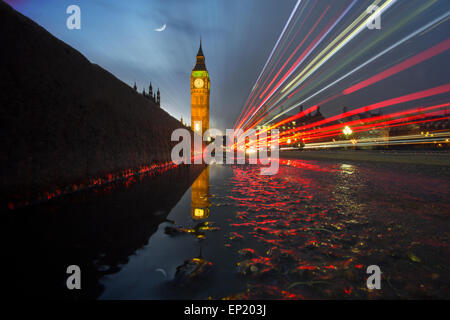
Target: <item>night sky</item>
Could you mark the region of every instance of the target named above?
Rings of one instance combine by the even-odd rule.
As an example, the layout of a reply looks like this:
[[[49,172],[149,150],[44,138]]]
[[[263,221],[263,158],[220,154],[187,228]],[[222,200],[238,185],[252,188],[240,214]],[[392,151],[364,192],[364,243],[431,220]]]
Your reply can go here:
[[[233,0],[229,1],[179,0],[135,0],[131,1],[111,0],[60,1],[62,0],[16,1],[6,1],[19,11],[44,27],[55,36],[77,49],[92,62],[98,64],[132,87],[135,80],[140,92],[144,85],[147,91],[150,82],[161,90],[162,107],[179,120],[181,116],[190,122],[190,74],[195,62],[195,56],[198,50],[200,36],[208,70],[212,81],[211,92],[211,126],[223,128],[232,126],[287,19],[296,1]],[[67,30],[66,25],[66,7],[72,4],[80,5],[82,22],[81,30]],[[153,31],[165,23],[168,27],[162,32]]]
[[[190,73],[193,67],[201,35],[207,67],[211,78],[211,126],[221,129],[232,128],[297,1],[293,0],[276,1],[272,0],[135,0],[131,1],[109,0],[62,1],[58,0],[7,0],[9,4],[85,55],[92,62],[98,64],[131,86],[136,82],[140,92],[152,82],[154,89],[160,87],[162,107],[175,117],[190,120]],[[449,56],[446,52],[402,74],[403,78],[391,78],[391,82],[351,96],[345,96],[320,107],[326,117],[340,112],[343,106],[351,108],[448,83]],[[342,83],[340,87],[327,91],[305,104],[305,108],[323,100],[342,90],[418,53],[449,37],[449,24],[448,19],[414,41],[401,47],[381,61],[373,64]],[[415,12],[416,8],[425,1],[412,1],[399,0],[390,12],[383,17],[383,29],[366,32],[351,42],[338,54],[318,71],[317,76],[325,76],[340,64],[340,60],[350,57],[386,32],[405,16]],[[290,47],[286,47],[285,55],[277,56],[281,64],[308,33],[324,11],[328,10],[323,19],[311,35],[311,41],[350,4],[352,0],[319,1],[316,7],[312,1],[305,0],[301,5],[302,12],[292,30],[299,26],[304,19],[308,18]],[[450,9],[448,0],[434,0],[432,6],[414,19],[402,29],[386,38],[365,55],[362,55],[334,77],[344,74],[384,48]],[[323,48],[370,3],[364,0],[359,0],[351,9],[341,24],[337,25],[318,48]],[[75,3],[81,7],[82,30],[70,30],[66,28],[66,7]],[[163,32],[154,31],[165,23],[167,27]],[[333,81],[331,74],[329,79],[323,78],[325,84]],[[439,97],[436,101],[448,101],[448,94],[445,98]],[[311,87],[310,93],[318,89]],[[311,14],[306,15],[311,6]],[[276,62],[271,67],[278,68]]]

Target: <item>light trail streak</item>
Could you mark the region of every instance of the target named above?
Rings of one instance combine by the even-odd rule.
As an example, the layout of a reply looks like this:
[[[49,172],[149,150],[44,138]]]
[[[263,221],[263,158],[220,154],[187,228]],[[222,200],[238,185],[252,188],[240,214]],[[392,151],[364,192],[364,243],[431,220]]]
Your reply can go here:
[[[414,66],[435,56],[443,52],[444,52],[450,48],[450,37],[444,41],[433,47],[428,49],[423,52],[412,57],[380,73],[349,88],[343,91],[343,94],[347,95],[357,91],[373,84],[389,77],[407,69]]]
[[[279,123],[273,125],[268,128],[258,131],[257,136],[263,133],[279,127],[280,126],[287,123],[298,119],[304,117],[309,114],[317,110],[318,108],[318,106],[314,106],[306,110],[284,120],[279,122]]]
[[[445,131],[443,132],[437,132],[425,135],[417,135],[397,136],[391,137],[387,136],[381,137],[357,138],[347,140],[335,141],[331,142],[307,143],[303,149],[339,147],[350,146],[371,146],[375,141],[378,146],[380,141],[384,141],[386,145],[405,144],[430,143],[436,143],[436,141],[449,142],[450,131]],[[417,115],[406,119],[397,119],[389,122],[377,124],[377,126],[380,126],[385,129],[416,124],[421,124],[429,122],[446,120],[450,119],[450,116],[445,116],[440,118],[412,121],[421,117],[430,116],[437,116],[447,114],[446,109],[428,114]],[[248,143],[245,144],[245,148],[251,148],[255,150],[267,144],[267,138],[254,144]],[[374,129],[374,125],[364,125],[366,126],[354,127],[354,133],[369,131]],[[304,141],[309,140],[317,140],[326,137],[332,137],[337,135],[335,134],[330,134],[317,137],[306,137],[303,139],[295,139]],[[278,143],[280,146],[292,144],[286,139],[280,139]],[[414,137],[414,140],[408,140],[409,137]],[[280,148],[280,150],[286,150],[290,148]],[[289,140],[294,140],[295,138],[290,138]],[[433,138],[432,142],[428,141]],[[417,137],[421,138],[417,141]],[[253,146],[256,144],[257,147]]]
[[[290,88],[289,87],[313,65],[318,60],[329,50],[337,43],[349,32],[369,14],[365,11],[354,21],[343,31],[323,50],[318,54],[316,58],[311,61],[308,66],[306,66],[300,74],[295,78],[285,87],[280,91],[283,92]],[[367,20],[360,24],[360,26],[355,29],[347,38],[351,37],[355,31],[361,30],[361,26],[366,23],[368,19],[371,19],[371,15]],[[377,6],[381,0],[377,0],[372,3],[372,6]],[[341,43],[341,44],[345,44],[345,38]],[[338,44],[335,49],[340,48]],[[383,4],[386,5],[387,2]],[[393,1],[397,1],[398,0],[393,0]],[[388,1],[392,1],[392,0],[388,0]]]
[[[251,119],[261,107],[274,93],[298,68],[309,56],[323,40],[334,28],[337,24],[353,6],[357,1],[353,1],[351,5],[337,18],[324,28],[322,32],[310,45],[291,67],[285,75],[277,84],[268,95],[265,99],[260,105],[253,113],[250,117]],[[326,10],[322,14],[308,35],[311,33],[329,9],[330,7],[329,5]],[[279,99],[278,102],[283,99],[287,95],[285,95]],[[381,0],[377,0],[373,3],[377,3]],[[398,1],[396,0],[387,0],[390,1]]]
[[[389,47],[382,51],[365,62],[341,77],[326,86],[312,95],[299,102],[298,105],[302,105],[316,96],[350,76],[368,65],[379,58],[388,53],[402,44],[423,32],[434,25],[441,22],[449,18],[450,11],[447,12],[430,22],[418,29]],[[296,107],[290,107],[279,114],[275,117],[265,122],[263,125],[265,125],[271,122],[275,119],[290,111]]]
[[[361,32],[365,30],[367,22],[372,20],[374,16],[379,15],[398,0],[389,0],[381,6],[373,15],[369,17],[362,23],[345,39],[339,44],[318,63],[314,68],[312,62],[284,88],[283,87],[282,92],[289,90],[284,94],[288,94],[291,92],[307,78],[338,52]],[[301,78],[300,77],[308,70],[310,70]],[[292,86],[290,90],[287,89]]]
[[[327,75],[322,81],[316,81],[316,84],[309,88],[308,93],[312,91],[323,83],[325,80],[330,78],[349,65],[353,61],[361,56],[380,42],[386,39],[392,34],[397,31],[402,27],[406,25],[406,23],[410,21],[434,4],[438,0],[433,0],[426,3],[410,14],[404,18],[398,23],[394,26],[383,32],[381,36],[377,37],[374,41],[372,41],[361,50],[355,54],[351,54],[349,59],[344,62],[340,63],[338,67]],[[339,93],[322,101],[317,105],[322,105],[331,101],[341,96],[343,93]],[[289,94],[288,99],[300,91],[301,87],[302,88],[309,83],[307,82],[295,91]],[[325,72],[324,68],[319,74]]]
[[[447,111],[443,110],[420,115],[410,116],[406,118],[390,120],[379,123],[366,124],[352,127],[353,134],[366,131],[384,129],[399,126],[403,126],[408,125],[414,123],[418,123],[432,121],[436,121],[436,119],[426,120],[422,120],[419,122],[406,122],[408,121],[415,120],[427,117],[438,116],[445,115]],[[329,132],[329,131],[315,135],[307,135],[303,140],[318,140],[324,138],[333,137],[338,136],[342,134],[342,130],[336,130],[333,132]],[[284,138],[279,141],[280,144],[288,140],[288,138]]]
[[[329,3],[317,7],[321,12],[313,13],[319,0],[310,0],[291,16],[264,66],[238,119],[235,123],[235,128],[241,128],[244,136],[257,125],[256,140],[242,142],[244,147],[256,149],[270,144],[270,137],[261,134],[283,126],[277,141],[281,147],[306,142],[309,147],[312,141],[322,142],[332,138],[343,139],[342,129],[348,126],[351,130],[350,137],[358,138],[346,143],[361,145],[361,137],[384,135],[388,132],[400,132],[413,129],[414,125],[449,119],[447,109],[450,103],[446,103],[450,85],[445,79],[434,79],[429,88],[418,87],[416,82],[408,89],[411,79],[399,84],[405,87],[394,95],[386,90],[387,97],[373,98],[380,94],[385,95],[381,87],[375,85],[389,78],[408,77],[409,72],[427,71],[426,66],[432,66],[432,75],[439,74],[439,66],[428,64],[445,60],[450,46],[450,36],[429,36],[431,31],[449,20],[450,10],[438,0],[404,2],[396,0],[367,0],[362,3],[355,0],[347,0],[345,4]],[[364,39],[360,36],[369,22],[382,14],[389,27],[382,32],[372,31]],[[400,109],[405,104],[416,106],[425,98],[434,105],[426,107],[416,107],[383,115],[371,115],[371,111],[388,107]],[[330,117],[328,108],[348,108],[348,103],[362,106]],[[371,3],[379,6],[374,14],[367,12],[364,7]],[[351,94],[373,86],[366,95],[360,94],[347,98]],[[301,106],[307,109],[293,115],[287,113]],[[320,106],[325,105],[325,113],[312,114]],[[373,63],[373,68],[367,70],[373,74],[358,74]],[[311,16],[318,17],[309,23],[308,29],[301,33]],[[422,139],[412,139],[410,143],[426,143]],[[427,47],[421,43],[440,39]],[[295,125],[290,123],[299,119],[303,123]],[[303,36],[291,47],[299,34]],[[338,85],[350,78],[352,82]],[[397,144],[409,143],[398,139]],[[406,44],[409,50],[400,50]],[[328,42],[323,44],[329,36],[333,36]],[[410,51],[421,47],[417,53]],[[400,126],[400,130],[388,131]],[[316,96],[320,102],[312,101]],[[380,60],[388,55],[387,61]],[[387,83],[392,86],[393,78]],[[445,32],[445,26],[439,29]],[[358,6],[358,10],[351,9]],[[314,104],[311,108],[308,103]]]
[[[373,147],[387,145],[412,144],[424,143],[428,143],[443,142],[448,143],[448,139],[450,136],[450,131],[440,133],[436,133],[433,137],[425,137],[419,134],[415,135],[408,135],[389,137],[367,138],[363,139],[359,139],[355,145],[349,140],[342,141],[328,142],[309,143],[305,145],[303,149],[328,149],[332,148],[353,147],[357,146],[362,147]],[[450,118],[450,117],[444,117],[439,120],[444,120]],[[433,121],[431,120],[425,120],[428,121]]]
[[[349,7],[347,7],[347,8],[341,16],[336,22],[336,23],[351,9],[356,2],[357,1],[353,1]],[[304,22],[307,21],[308,18],[311,12],[317,1],[318,0],[316,0],[308,13],[306,17],[303,21],[300,27],[300,28],[302,27]],[[277,76],[274,78],[273,79],[271,83],[266,88],[265,93],[269,88],[270,86],[273,82],[280,72],[278,72]],[[297,92],[291,93],[288,97],[288,99],[290,99],[292,95],[293,95],[298,92],[301,88],[300,88],[295,91]],[[309,36],[309,32],[308,35],[303,38],[302,45],[305,39]],[[238,127],[241,126],[243,121],[241,121],[238,126]],[[274,107],[276,108],[273,110],[271,110],[271,112],[275,111],[278,107]],[[317,21],[316,24],[311,28],[314,29],[317,24]],[[257,123],[261,120],[259,119],[254,123]],[[277,104],[281,102],[278,99]],[[250,114],[248,114],[247,118],[249,118]],[[291,57],[287,60],[290,60],[292,56],[291,54]],[[283,69],[285,65],[283,65],[282,69]],[[291,43],[293,39],[292,38],[290,43]],[[299,45],[296,50],[300,47]],[[378,2],[382,0],[377,0]],[[279,59],[277,63],[278,63],[280,59]],[[270,110],[270,106],[268,109]],[[298,32],[300,29],[297,31]],[[264,84],[263,87],[265,84],[264,82]],[[253,111],[254,107],[252,110]],[[263,116],[262,118],[264,118]],[[236,123],[238,123],[237,121]],[[334,29],[334,26],[333,27]],[[275,69],[275,66],[274,67]],[[270,78],[270,75],[269,76]],[[267,83],[267,80],[266,81]],[[235,126],[236,128],[236,125]],[[251,128],[251,125],[250,126]]]
[[[429,111],[446,107],[450,106],[450,103],[441,104],[427,107],[420,107],[414,108],[407,110],[393,113],[385,115],[376,116],[364,119],[359,119],[341,123],[313,130],[300,132],[298,133],[293,132],[294,134],[290,137],[299,137],[307,135],[313,135],[320,132],[328,132],[331,130],[335,130],[341,132],[344,127],[348,126],[352,128],[356,125],[363,123],[372,123],[389,119],[394,118],[401,117],[412,114],[417,113],[425,113]],[[280,137],[284,137],[283,133],[280,133]]]
[[[291,20],[298,8],[301,2],[301,0],[297,0],[297,2],[294,8],[289,17],[287,22],[284,27],[280,35],[267,60],[260,74],[257,79],[256,83],[257,83],[265,70],[274,53],[277,48],[280,41],[283,36],[285,31],[289,24]]]
[[[391,106],[398,104],[420,99],[448,92],[450,91],[450,83],[441,86],[406,95],[375,103],[370,105],[358,108],[354,110],[333,116],[320,121],[303,126],[294,130],[298,130],[307,129],[315,126],[319,126],[327,123],[335,121],[351,116],[361,113],[370,111]]]
[[[274,81],[278,78],[279,75],[283,70],[292,58],[303,45],[305,42],[316,28],[317,26],[321,21],[329,9],[330,7],[329,5],[326,9],[316,21],[314,25],[310,29],[308,33],[303,39],[293,52],[291,54],[279,70],[278,72],[272,80],[267,86],[265,90],[263,91],[259,97],[261,100],[264,95],[269,89],[272,85]]]
[[[327,137],[331,137],[341,135],[342,129],[347,126],[351,127],[354,132],[366,131],[374,129],[377,127],[389,127],[386,125],[427,117],[446,114],[447,110],[442,111],[428,112],[430,111],[450,106],[450,103],[445,103],[427,107],[419,107],[384,115],[376,116],[364,119],[359,119],[333,125],[318,129],[296,133],[300,128],[290,130],[286,132],[282,132],[279,136],[279,144],[281,145],[288,140],[302,139],[307,140],[315,139],[315,140]],[[315,106],[298,115],[280,122],[278,126],[273,126],[260,131],[257,136],[261,134],[288,122],[295,120],[294,118],[300,118],[313,111],[318,108]],[[268,141],[268,136],[262,139],[258,139],[255,143],[258,144],[263,143]],[[405,117],[401,119],[393,119],[391,118]],[[417,115],[410,115],[415,113],[420,113]],[[253,146],[252,142],[249,146]]]
[[[274,93],[286,80],[298,67],[303,60],[307,58],[312,51],[311,47],[317,45],[321,35],[318,36],[303,53],[297,60],[294,64],[288,71],[284,77],[280,80],[272,90],[266,97],[259,105],[258,107],[255,106],[250,112],[254,112],[250,115],[249,119],[255,115],[258,111],[267,101],[267,100],[271,98]],[[329,5],[319,18],[315,25],[315,26],[320,22],[327,12],[330,7]],[[305,38],[300,45],[302,45],[307,38]],[[308,35],[315,29],[311,29]],[[248,120],[241,126],[245,126]],[[299,48],[300,46],[296,47]]]
[[[315,41],[306,49],[304,53],[295,63],[289,70],[284,77],[280,80],[272,91],[249,118],[253,117],[260,108],[287,79],[292,73],[294,73],[301,64],[314,50],[336,25],[348,12],[357,1],[353,1],[347,9],[333,22],[325,28],[322,34],[317,37]],[[367,12],[365,12],[359,17],[337,37],[337,39],[331,43],[333,44],[346,34],[348,32],[359,22],[366,16],[367,16]],[[296,50],[298,50],[323,17],[326,12],[330,8],[329,5],[323,14],[320,17],[302,42],[300,46],[298,46]],[[376,5],[380,3],[381,0],[375,0],[371,5]],[[284,68],[286,64],[291,58],[296,51],[294,51],[280,71]],[[268,86],[264,92],[269,88],[279,73],[277,75]],[[285,97],[284,95],[277,103]],[[371,19],[376,13],[375,14],[368,18]],[[398,1],[396,0],[387,0],[390,1]],[[248,121],[243,124],[245,125]],[[260,98],[263,96],[261,94]],[[316,42],[314,46],[314,42]],[[326,47],[329,48],[330,46]]]
[[[256,81],[254,86],[253,87],[252,91],[256,88],[257,84],[259,81],[265,70],[275,51],[278,46],[279,43],[281,38],[283,37],[284,33],[289,25],[291,20],[298,8],[302,0],[297,0],[297,2],[289,17],[287,22],[284,27],[277,41],[270,54],[268,59],[267,59],[265,64]]]
[[[281,54],[277,61],[272,68],[271,72],[268,77],[264,82],[263,84],[256,95],[257,97],[261,92],[261,90],[265,87],[267,87],[266,84],[272,74],[276,69],[275,67],[279,63],[289,47],[290,47],[292,43],[295,39],[298,34],[302,29],[303,26],[305,22],[307,22],[310,15],[312,11],[315,7],[318,1],[319,0],[315,0],[313,4],[310,8],[308,12],[300,25],[292,38]]]

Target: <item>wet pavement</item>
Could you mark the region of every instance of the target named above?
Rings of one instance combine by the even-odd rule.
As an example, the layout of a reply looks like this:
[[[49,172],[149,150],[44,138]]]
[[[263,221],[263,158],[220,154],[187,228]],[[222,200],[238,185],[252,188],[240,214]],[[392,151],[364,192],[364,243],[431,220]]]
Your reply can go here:
[[[450,184],[447,168],[441,168],[383,164],[369,164],[292,160],[281,160],[279,174],[272,176],[259,175],[259,166],[226,166],[214,165],[205,169],[159,227],[146,246],[137,251],[119,272],[103,277],[100,282],[106,288],[99,298],[188,299],[246,299],[267,298],[271,299],[376,298],[450,298],[449,256],[450,232],[449,217],[450,211],[449,196]],[[368,265],[378,265],[382,271],[381,290],[368,290],[366,284]]]
[[[10,250],[5,253],[11,267],[7,283],[20,295],[44,295],[68,298],[140,299],[347,299],[450,298],[450,223],[450,170],[446,167],[342,161],[280,160],[279,173],[273,176],[260,175],[258,165],[215,165],[193,169],[178,168],[158,178],[141,177],[97,190],[66,197],[30,208],[14,211],[8,216],[3,232],[10,240]],[[83,277],[82,291],[69,293],[65,287],[65,268],[70,264],[80,265]],[[369,290],[366,285],[368,265],[379,265],[381,273],[381,290]],[[28,287],[32,279],[35,286]]]

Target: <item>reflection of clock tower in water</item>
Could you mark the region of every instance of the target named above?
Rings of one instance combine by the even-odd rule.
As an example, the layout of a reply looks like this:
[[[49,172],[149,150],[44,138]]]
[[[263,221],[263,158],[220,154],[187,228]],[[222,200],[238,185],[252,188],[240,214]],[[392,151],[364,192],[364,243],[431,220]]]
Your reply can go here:
[[[210,213],[210,207],[211,205],[209,201],[209,166],[203,170],[199,176],[194,182],[191,187],[191,217],[195,220],[200,220],[208,218]]]
[[[204,55],[202,50],[201,41],[200,42],[200,46],[196,58],[196,64],[191,73],[191,127],[195,132],[203,135],[205,131],[209,129],[209,107],[210,85],[209,75],[206,68]],[[197,121],[201,121],[201,126],[194,123]]]

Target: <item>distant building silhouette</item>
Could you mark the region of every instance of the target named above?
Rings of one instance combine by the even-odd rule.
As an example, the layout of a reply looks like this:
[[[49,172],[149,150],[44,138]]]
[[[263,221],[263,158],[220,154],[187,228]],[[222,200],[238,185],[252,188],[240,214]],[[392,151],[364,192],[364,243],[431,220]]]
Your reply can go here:
[[[154,92],[153,91],[152,83],[150,82],[148,90],[148,93],[146,93],[145,88],[143,88],[142,93],[143,96],[154,103],[158,106],[160,107],[160,101],[161,97],[159,87],[156,93]],[[134,82],[133,88],[137,93],[138,88],[137,87],[136,82]]]

